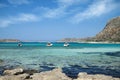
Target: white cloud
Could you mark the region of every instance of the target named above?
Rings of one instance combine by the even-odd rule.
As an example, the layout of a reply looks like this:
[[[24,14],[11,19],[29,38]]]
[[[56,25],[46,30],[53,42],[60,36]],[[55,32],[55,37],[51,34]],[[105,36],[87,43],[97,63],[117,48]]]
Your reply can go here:
[[[69,6],[77,4],[81,4],[86,3],[90,0],[57,0],[58,4],[64,6],[62,5],[67,6]]]
[[[64,6],[62,5],[67,6],[68,6],[76,2],[77,1],[79,0],[57,0],[58,4]]]
[[[59,2],[58,1],[61,1],[59,0],[57,1],[57,4],[58,6],[55,8],[43,8],[46,10],[43,16],[43,17],[48,18],[57,18],[63,16],[65,14],[66,6],[67,5],[63,5],[61,4],[63,3]]]
[[[57,5],[55,8],[43,7],[44,6],[40,7],[38,7],[34,10],[37,11],[39,11],[41,15],[41,12],[44,19],[45,18],[49,18],[53,19],[56,18],[60,18],[72,13],[73,12],[72,8],[71,10],[69,9],[71,6],[78,5],[88,2],[90,0],[83,0],[85,1],[79,0],[54,0]],[[76,8],[76,10],[77,10],[77,9]]]
[[[71,6],[76,4],[80,4],[78,3],[82,0],[56,0],[56,4],[57,2],[58,7],[53,9],[49,8],[46,9],[45,7],[46,11],[44,14],[44,17],[49,18],[57,18],[65,16],[67,14],[69,14],[69,12],[67,12],[67,9]]]
[[[27,22],[32,21],[36,21],[37,20],[37,16],[36,16],[32,14],[20,14],[18,17],[14,18],[13,19],[17,21],[23,21]]]
[[[11,4],[19,5],[24,4],[28,4],[30,2],[27,0],[9,0],[7,1]]]
[[[0,25],[1,23],[0,27],[6,27],[11,24],[12,24],[12,21],[10,20],[0,20]]]
[[[93,3],[94,4],[90,5],[89,6],[85,11],[81,12],[81,11],[76,14],[74,14],[76,15],[72,17],[72,22],[78,23],[83,20],[95,17],[98,17],[113,10],[116,6],[116,4],[111,0],[101,0],[97,2],[93,2]]]
[[[85,1],[81,0],[55,0],[55,2],[57,5],[57,7],[55,8],[50,9],[52,8],[43,8],[47,11],[45,11],[43,16],[46,18],[60,18],[70,14],[73,14],[73,12],[75,9],[73,10],[71,9],[70,11],[70,7],[77,5],[77,6],[82,4],[84,4],[90,1],[88,0],[83,0]],[[79,7],[75,7],[77,8]],[[76,10],[77,10],[78,9],[76,9]]]
[[[12,16],[8,18],[4,19],[0,19],[0,25],[1,23],[0,27],[6,27],[12,24],[15,24],[24,22],[28,22],[37,21],[38,19],[36,15],[32,14],[27,14],[22,13],[22,14],[17,15],[19,16]]]
[[[57,18],[63,16],[65,13],[65,7],[58,7],[60,8],[53,9],[49,9],[44,13],[44,17],[47,18]]]

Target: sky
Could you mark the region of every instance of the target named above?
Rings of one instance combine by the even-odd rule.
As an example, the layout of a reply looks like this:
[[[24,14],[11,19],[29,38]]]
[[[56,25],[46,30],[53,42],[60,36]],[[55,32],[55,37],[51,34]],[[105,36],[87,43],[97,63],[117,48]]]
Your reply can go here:
[[[22,40],[39,41],[52,41],[59,40],[63,38],[82,38],[95,36],[98,33],[104,28],[106,24],[109,20],[118,16],[120,16],[120,0],[0,0],[0,39],[17,39]]]

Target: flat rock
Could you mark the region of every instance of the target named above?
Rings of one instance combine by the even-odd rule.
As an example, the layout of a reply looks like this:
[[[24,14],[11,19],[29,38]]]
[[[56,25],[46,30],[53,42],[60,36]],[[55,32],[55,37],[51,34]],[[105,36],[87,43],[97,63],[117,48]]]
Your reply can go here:
[[[62,74],[62,70],[59,68],[57,69],[53,69],[52,71],[48,71],[39,73],[35,73],[30,77],[34,80],[72,80],[72,79],[68,77],[63,73]]]
[[[5,75],[15,75],[23,73],[23,69],[21,68],[15,68],[17,69],[10,70],[6,70],[2,73]]]
[[[25,74],[15,75],[8,75],[2,76],[1,75],[0,80],[24,80],[29,77],[29,74],[23,73]]]
[[[73,80],[120,80],[120,78],[113,78],[112,76],[108,76],[100,74],[93,75],[85,73],[86,72],[80,73],[78,75],[78,78]]]

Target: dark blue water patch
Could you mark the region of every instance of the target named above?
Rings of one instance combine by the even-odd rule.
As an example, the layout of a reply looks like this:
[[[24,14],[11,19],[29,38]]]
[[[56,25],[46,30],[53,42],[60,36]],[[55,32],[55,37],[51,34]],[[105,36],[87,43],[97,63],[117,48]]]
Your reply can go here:
[[[29,66],[30,65],[34,65],[34,66],[39,64],[26,64]]]
[[[1,65],[0,67],[0,75],[2,75],[4,71],[4,69]]]
[[[109,52],[103,53],[108,56],[120,57],[120,51],[116,51],[118,52]]]
[[[77,52],[77,54],[102,54],[104,52]]]
[[[106,64],[111,64],[113,62],[105,61],[103,62]]]
[[[40,72],[45,71],[49,71],[55,68],[55,65],[51,63],[49,64],[45,62],[41,63],[43,64],[39,64],[40,68]]]
[[[102,74],[115,77],[119,77],[120,79],[120,74],[119,76],[120,72],[120,68],[119,70],[114,70],[100,67],[96,66],[92,66],[87,68],[82,68],[81,66],[77,65],[71,65],[68,67],[64,67],[62,68],[63,72],[64,73],[68,76],[72,78],[77,78],[78,74],[81,72],[87,72],[89,74]]]

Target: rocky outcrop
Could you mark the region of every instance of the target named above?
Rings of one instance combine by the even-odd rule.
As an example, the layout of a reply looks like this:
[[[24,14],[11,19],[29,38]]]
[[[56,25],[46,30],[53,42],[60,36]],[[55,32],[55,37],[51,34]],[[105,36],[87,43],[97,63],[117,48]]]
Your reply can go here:
[[[24,73],[22,72],[26,72],[22,70],[24,69],[18,68],[17,69],[9,70],[5,70],[4,72],[4,76],[0,76],[0,80],[72,80],[72,79],[68,77],[63,73],[62,74],[62,70],[59,68],[51,70],[53,71],[48,71],[39,73],[27,74],[29,73]]]
[[[120,78],[112,78],[114,77],[99,74],[93,75],[88,74],[84,72],[79,73],[77,79],[73,79],[65,75],[62,71],[62,69],[58,68],[56,69],[52,69],[54,70],[39,73],[35,73],[31,74],[25,73],[24,70],[22,74],[20,69],[6,70],[5,69],[4,74],[5,72],[9,72],[9,74],[6,74],[2,76],[0,76],[0,80],[120,80]],[[17,74],[14,73],[18,72],[17,73]]]
[[[59,68],[57,69],[53,69],[55,70],[45,72],[37,73],[34,74],[30,77],[34,80],[39,80],[37,79],[42,80],[72,80],[72,79],[68,77],[63,73],[62,74],[62,70]]]
[[[78,78],[73,80],[120,80],[120,78],[114,78],[110,76],[100,75],[102,74],[91,75],[84,72],[83,73],[79,73],[78,76]]]
[[[58,41],[59,42],[77,42],[81,39],[73,38],[65,38]]]
[[[1,75],[0,80],[26,80],[29,76],[29,74],[23,73],[25,74],[13,75],[8,75],[2,76]]]
[[[23,73],[23,69],[21,68],[16,68],[18,69],[9,70],[5,70],[3,74],[6,75],[15,75]]]

